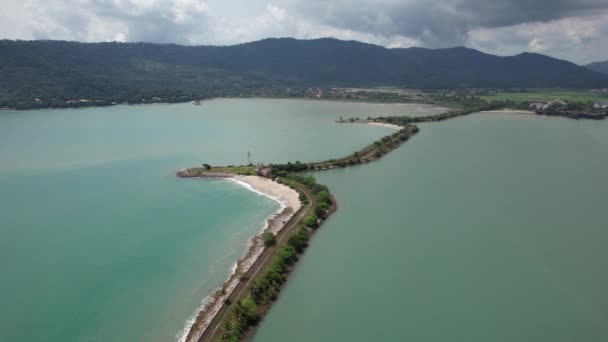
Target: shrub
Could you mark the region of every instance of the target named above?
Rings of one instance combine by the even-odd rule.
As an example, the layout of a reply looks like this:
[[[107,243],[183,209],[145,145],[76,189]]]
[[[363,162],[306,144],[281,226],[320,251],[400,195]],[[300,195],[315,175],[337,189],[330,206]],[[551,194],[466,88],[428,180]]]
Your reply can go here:
[[[328,207],[326,204],[322,203],[318,203],[315,209],[314,213],[317,217],[324,218],[327,211]]]
[[[293,247],[298,253],[301,253],[308,245],[308,241],[310,236],[307,228],[303,226],[299,227],[295,234],[290,237],[288,241],[288,245]]]
[[[273,233],[269,232],[264,232],[261,237],[263,241],[265,247],[270,247],[276,245],[277,241],[276,242],[276,237]]]
[[[279,251],[275,260],[273,264],[282,269],[287,268],[285,267],[290,266],[297,261],[297,251],[295,247],[290,244],[282,247]],[[296,233],[295,235],[297,235],[297,231]]]
[[[318,193],[317,192],[316,198],[317,202],[322,203],[330,204],[332,203],[331,198],[328,191],[324,190],[323,190]]]
[[[251,297],[247,297],[242,301],[240,307],[241,305],[242,312],[245,319],[248,324],[254,324],[259,318],[257,311],[257,306],[256,304]]]
[[[318,226],[318,219],[316,215],[312,214],[311,213],[304,221],[304,223],[307,227],[314,228],[316,229]]]

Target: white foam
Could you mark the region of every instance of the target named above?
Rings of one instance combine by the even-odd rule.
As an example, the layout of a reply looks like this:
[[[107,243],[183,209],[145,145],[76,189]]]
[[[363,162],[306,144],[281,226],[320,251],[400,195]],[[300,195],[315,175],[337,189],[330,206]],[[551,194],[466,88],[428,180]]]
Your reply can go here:
[[[234,276],[237,270],[238,264],[249,252],[254,242],[255,235],[249,239],[244,255],[240,257],[237,261],[233,263],[230,274],[222,284],[218,286],[208,295],[201,301],[201,303],[192,316],[187,320],[185,325],[181,332],[176,335],[176,342],[186,342],[188,335],[194,324],[200,312],[207,308],[205,306],[212,304],[213,295],[226,283]],[[267,229],[269,220],[276,217],[287,207],[287,203],[285,203],[278,198],[267,193],[254,189],[250,184],[233,178],[224,178],[227,180],[235,183],[259,195],[264,196],[280,204],[280,207],[277,211],[270,215],[264,222],[265,222],[260,232],[262,232]],[[257,260],[257,257],[253,258]]]
[[[232,178],[226,178],[227,180],[238,184],[253,192],[271,199],[275,201],[281,205],[281,209],[277,212],[279,212],[286,208],[288,203],[282,201],[277,197],[273,196],[269,194],[258,190],[254,188],[249,184],[240,180]]]

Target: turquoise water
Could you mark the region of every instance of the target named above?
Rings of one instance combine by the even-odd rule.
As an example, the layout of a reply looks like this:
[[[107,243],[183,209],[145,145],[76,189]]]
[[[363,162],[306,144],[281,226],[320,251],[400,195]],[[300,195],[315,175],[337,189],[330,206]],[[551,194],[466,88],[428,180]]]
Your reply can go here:
[[[439,123],[421,125],[421,132],[413,139],[378,162],[351,168],[316,173],[318,181],[329,186],[339,202],[339,209],[315,236],[284,291],[256,333],[254,341],[398,341],[535,342],[608,341],[608,274],[605,269],[608,258],[608,212],[605,205],[608,192],[608,122],[577,121],[518,114],[495,114],[485,113]]]
[[[278,204],[228,181],[212,180],[181,180],[174,177],[176,169],[203,163],[218,164],[238,164],[246,162],[249,149],[255,161],[274,162],[292,160],[295,155],[302,161],[338,157],[366,145],[391,130],[361,125],[340,125],[332,122],[339,117],[437,112],[421,106],[361,104],[289,100],[213,100],[196,107],[188,104],[137,106],[121,106],[72,110],[49,110],[18,112],[0,112],[0,190],[0,341],[171,341],[178,336],[205,296],[227,277],[234,262],[244,251],[248,240],[261,229],[266,217],[278,209]]]

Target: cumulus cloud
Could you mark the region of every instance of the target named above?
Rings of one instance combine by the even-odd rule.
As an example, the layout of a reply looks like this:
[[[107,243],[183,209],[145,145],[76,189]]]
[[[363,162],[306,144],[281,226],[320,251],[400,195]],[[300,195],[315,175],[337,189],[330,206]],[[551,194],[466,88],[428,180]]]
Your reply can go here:
[[[545,53],[582,63],[594,60],[608,59],[608,0],[439,0],[435,1],[415,0],[343,0],[321,1],[299,0],[27,0],[4,0],[4,10],[0,15],[0,35],[7,38],[38,39],[62,39],[86,41],[140,41],[189,44],[231,44],[271,37],[289,37],[305,38],[332,37],[357,40],[393,47],[423,46],[428,47],[469,46],[493,53],[508,54],[530,51]]]
[[[108,41],[112,40],[125,41],[169,42],[189,44],[201,39],[207,31],[204,27],[208,21],[208,7],[205,1],[197,0],[74,0],[70,1],[56,0],[26,0],[24,6],[28,11],[28,25],[26,29],[34,39],[60,39],[90,41]]]
[[[544,23],[524,23],[516,25],[498,28],[478,28],[470,31],[468,45],[474,48],[491,53],[506,55],[518,54],[524,50],[546,54],[581,63],[588,63],[593,61],[608,60],[608,11],[590,16],[565,18]]]
[[[392,47],[407,47],[421,44],[416,39],[399,35],[386,35],[379,33],[327,25],[302,18],[297,12],[291,11],[274,3],[268,3],[259,14],[240,21],[238,25],[233,25],[224,17],[218,25],[214,25],[216,39],[215,43],[226,44],[237,42],[246,42],[268,37],[294,37],[308,39],[331,37],[347,40],[355,40]]]
[[[315,2],[295,0],[287,0],[289,6],[306,17],[319,23],[343,28],[347,28],[369,32],[371,31],[388,35],[400,35],[418,37],[427,46],[436,47],[463,44],[467,41],[469,30],[481,27],[492,28],[509,26],[530,22],[543,22],[568,17],[593,14],[597,11],[608,9],[608,1],[601,0],[461,0],[422,1],[418,0],[338,0]]]
[[[311,27],[315,25],[354,32],[373,34],[367,41],[391,47],[420,46],[433,48],[463,45],[502,55],[513,54],[529,51],[548,54],[580,63],[608,59],[608,0],[442,0],[434,1],[412,0],[344,0],[318,1],[284,0],[279,3],[291,12],[298,14],[299,20],[308,22]]]

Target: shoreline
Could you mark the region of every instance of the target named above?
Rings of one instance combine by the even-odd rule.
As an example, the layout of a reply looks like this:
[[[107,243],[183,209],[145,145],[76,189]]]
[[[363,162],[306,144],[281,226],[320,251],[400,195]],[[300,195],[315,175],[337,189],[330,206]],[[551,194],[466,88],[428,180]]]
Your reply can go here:
[[[275,235],[283,229],[286,224],[302,206],[298,193],[289,187],[266,178],[257,176],[223,175],[214,178],[223,178],[259,195],[269,198],[279,203],[280,208],[268,217],[262,229],[249,240],[244,254],[235,263],[226,281],[201,300],[200,304],[191,318],[186,321],[184,329],[175,337],[178,342],[198,341],[224,304],[226,300],[241,281],[241,275],[246,273],[258,259],[264,250],[264,245],[260,237],[265,232],[271,232]]]
[[[388,128],[397,130],[401,130],[403,127],[393,124],[386,123],[380,122],[367,122],[366,124],[374,126]]]
[[[272,305],[268,298],[274,298],[285,282],[285,278],[296,262],[276,258],[282,265],[281,275],[270,272],[263,275],[269,279],[283,279],[273,285],[262,288],[256,287],[255,281],[259,271],[268,266],[273,250],[264,248],[257,249],[252,246],[243,260],[252,262],[248,269],[253,271],[243,277],[238,271],[239,264],[233,275],[215,295],[213,303],[206,306],[199,314],[186,338],[179,342],[202,341],[214,341],[227,332],[231,338],[241,340],[254,332],[258,321],[252,323],[244,318],[241,305],[238,310],[228,311],[230,302],[240,303],[250,291],[255,291],[257,297],[253,299],[253,307],[259,316],[263,317]],[[380,118],[380,121],[358,120],[339,120],[335,123],[355,123],[379,126],[398,130],[397,131],[342,159],[308,163],[273,164],[264,172],[257,170],[259,174],[275,175],[281,173],[306,171],[310,172],[338,167],[346,167],[376,160],[405,143],[420,130],[414,123],[437,122],[480,112],[521,112],[510,110],[495,110],[490,105],[474,108],[467,108],[460,111],[423,117],[403,117],[401,121],[403,126],[394,125],[395,118],[387,122],[386,118]],[[239,177],[233,181],[249,179],[273,183],[270,179],[252,176],[235,176],[236,172],[243,172],[243,166],[217,167],[211,171],[207,168],[182,169],[177,176],[187,178],[210,177],[224,177],[227,170],[235,173],[227,174],[230,179]],[[279,224],[281,237],[278,241],[284,244],[286,236],[307,215],[312,214],[314,210],[321,208],[309,190],[303,190],[308,200],[305,206],[306,210],[289,217],[295,222]],[[318,218],[315,226],[307,224],[301,227],[306,233],[306,241],[320,224]],[[319,216],[325,219],[335,210],[335,200],[332,196],[331,208],[321,209],[324,213]],[[298,188],[306,188],[296,176],[293,180]],[[222,330],[222,325],[228,322],[233,325],[227,330]],[[297,238],[291,248],[298,248],[300,242]],[[251,183],[244,182],[248,188]],[[267,256],[260,259],[262,253]],[[289,241],[286,247],[293,242]],[[296,253],[302,253],[303,249]],[[312,204],[311,208],[308,201]]]
[[[335,123],[344,124],[362,124],[379,127],[388,128],[396,130],[400,130],[404,127],[398,125],[389,123],[376,121],[362,120],[357,120],[351,121],[347,119],[345,120],[339,120],[335,121]]]
[[[201,105],[205,102],[216,100],[233,99],[256,100],[254,99],[277,100],[307,100],[321,102],[341,102],[346,103],[369,104],[402,105],[406,104],[428,106],[433,109],[440,109],[446,111],[450,110],[449,106],[435,103],[415,102],[398,102],[400,101],[392,102],[374,101],[343,98],[324,98],[302,97],[285,97],[255,96],[250,97],[216,97],[200,99]],[[97,108],[123,106],[134,106],[157,105],[186,104],[193,102],[191,100],[185,100],[187,101],[171,102],[159,102],[137,103],[122,103],[98,105],[88,105],[77,107],[68,106],[62,107],[50,107],[28,108],[24,109],[5,107],[0,109],[0,111],[13,111],[18,112],[44,110],[71,109],[78,109]]]
[[[535,112],[528,110],[513,109],[509,108],[506,108],[498,110],[493,110],[481,111],[478,113],[512,113],[531,114],[536,114]]]
[[[400,101],[390,102],[376,101],[365,99],[363,100],[351,98],[325,98],[303,97],[271,97],[257,96],[255,97],[225,97],[213,98],[216,99],[268,99],[291,100],[307,100],[321,102],[340,102],[347,103],[368,104],[401,105],[423,105],[433,109],[438,109],[442,110],[447,111],[451,109],[449,106],[435,103],[417,102],[412,102],[408,101],[398,102]]]

